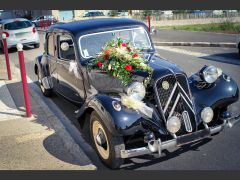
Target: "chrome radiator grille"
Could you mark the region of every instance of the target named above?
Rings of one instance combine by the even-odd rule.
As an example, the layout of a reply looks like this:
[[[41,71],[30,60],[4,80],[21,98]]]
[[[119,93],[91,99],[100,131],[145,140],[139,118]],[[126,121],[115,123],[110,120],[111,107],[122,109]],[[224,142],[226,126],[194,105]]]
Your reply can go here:
[[[172,75],[168,75],[164,77],[157,80],[155,85],[155,89],[157,97],[158,108],[161,113],[163,117],[162,118],[166,121],[172,116],[176,116],[180,118],[182,125],[180,131],[176,134],[185,134],[185,133],[194,131],[196,127],[195,120],[195,115],[193,106],[190,94],[190,91],[188,87],[188,82],[186,76],[183,74],[177,74],[176,76]]]

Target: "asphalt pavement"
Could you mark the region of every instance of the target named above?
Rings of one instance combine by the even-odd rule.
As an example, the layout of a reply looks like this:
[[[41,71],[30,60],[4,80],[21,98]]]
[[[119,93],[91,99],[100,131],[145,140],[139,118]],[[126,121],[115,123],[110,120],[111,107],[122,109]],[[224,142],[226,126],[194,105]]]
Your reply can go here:
[[[193,144],[184,146],[181,148],[175,149],[168,151],[164,151],[162,157],[159,158],[158,155],[147,155],[135,158],[131,158],[126,160],[124,165],[121,167],[122,169],[139,170],[240,170],[240,145],[239,141],[240,137],[240,123],[231,129],[227,129],[219,135]],[[226,62],[217,61],[207,57],[203,58],[198,56],[185,53],[187,51],[180,52],[176,52],[169,50],[158,48],[158,52],[162,57],[166,58],[182,67],[185,72],[189,75],[199,70],[205,64],[211,64],[221,68],[235,80],[236,80],[240,88],[240,66]],[[38,80],[34,73],[34,58],[43,52],[43,34],[41,34],[41,45],[39,49],[28,48],[25,52],[25,59],[28,76],[34,81]],[[60,97],[54,96],[51,100],[56,104],[76,127],[80,127],[73,112],[78,108]],[[211,39],[211,34],[207,33],[203,39],[203,36],[199,37],[195,34],[190,38],[190,42],[194,39],[199,40],[208,40],[212,41],[216,38],[217,40],[222,41],[231,39],[231,43],[234,39],[236,37],[232,35],[228,36],[217,35]],[[94,162],[98,169],[107,169],[99,160],[94,150],[90,148],[85,152],[93,162]],[[214,50],[209,49],[208,52],[203,53],[216,54],[216,51],[221,53],[232,53],[231,58],[237,60],[236,51],[232,52],[231,50],[218,48]],[[18,66],[17,51],[11,50],[10,57],[12,63]],[[172,36],[177,37],[182,35],[180,34],[174,34],[174,32],[165,33],[167,35],[164,40],[169,40]],[[232,106],[233,110],[240,112],[240,104],[239,101]],[[189,40],[186,34],[182,38],[183,41]],[[87,135],[82,134],[85,136],[87,142],[90,142]],[[196,51],[202,52],[202,49],[193,49]]]
[[[212,43],[213,42],[217,43],[219,42],[236,43],[238,35],[236,34],[224,34],[220,33],[204,32],[194,32],[179,30],[157,30],[157,33],[152,35],[153,40],[159,42],[208,42]]]

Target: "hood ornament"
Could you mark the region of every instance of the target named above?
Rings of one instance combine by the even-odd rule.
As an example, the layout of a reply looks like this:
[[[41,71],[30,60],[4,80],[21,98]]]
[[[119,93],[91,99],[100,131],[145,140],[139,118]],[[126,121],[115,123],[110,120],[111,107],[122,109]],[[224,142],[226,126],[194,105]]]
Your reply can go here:
[[[168,90],[169,88],[169,83],[167,81],[163,81],[162,83],[162,87],[164,90]]]

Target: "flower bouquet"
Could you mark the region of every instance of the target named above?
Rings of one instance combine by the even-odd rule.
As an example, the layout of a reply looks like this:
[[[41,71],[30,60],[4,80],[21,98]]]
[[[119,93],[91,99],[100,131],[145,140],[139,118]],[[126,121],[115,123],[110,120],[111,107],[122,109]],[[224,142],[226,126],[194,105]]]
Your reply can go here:
[[[152,68],[146,64],[146,60],[142,58],[141,57],[139,53],[140,51],[134,48],[129,44],[131,43],[124,43],[122,39],[118,38],[116,39],[111,41],[106,44],[106,45],[94,60],[93,65],[94,63],[94,67],[102,71],[106,72],[110,75],[117,78],[122,81],[123,85],[128,85],[131,81],[132,75],[133,77],[135,71],[141,71],[148,72],[149,76],[150,76],[152,72]]]

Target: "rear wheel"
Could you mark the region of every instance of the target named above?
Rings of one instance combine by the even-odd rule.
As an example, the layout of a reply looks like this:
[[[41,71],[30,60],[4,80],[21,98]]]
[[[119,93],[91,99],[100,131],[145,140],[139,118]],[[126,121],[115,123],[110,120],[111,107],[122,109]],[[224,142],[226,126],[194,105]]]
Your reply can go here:
[[[40,46],[40,44],[34,44],[34,48],[39,48]]]
[[[240,57],[240,41],[238,45],[238,51]]]
[[[39,71],[38,71],[37,75],[40,88],[44,96],[49,97],[51,96],[53,92],[52,93],[52,89],[47,89],[43,87],[45,86],[43,86]]]
[[[4,53],[4,49],[2,39],[0,42],[0,53]]]
[[[96,150],[102,162],[112,169],[116,169],[120,167],[123,163],[124,161],[121,157],[121,150],[125,149],[125,144],[124,146],[123,138],[120,136],[116,136],[112,134],[108,131],[99,115],[94,111],[93,111],[90,118],[90,127],[92,140]]]

